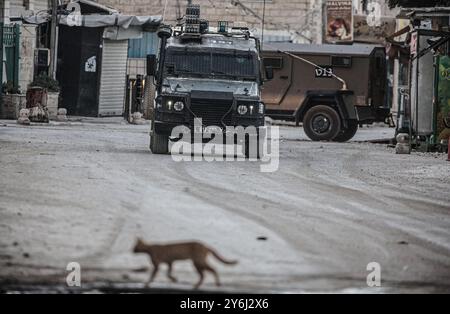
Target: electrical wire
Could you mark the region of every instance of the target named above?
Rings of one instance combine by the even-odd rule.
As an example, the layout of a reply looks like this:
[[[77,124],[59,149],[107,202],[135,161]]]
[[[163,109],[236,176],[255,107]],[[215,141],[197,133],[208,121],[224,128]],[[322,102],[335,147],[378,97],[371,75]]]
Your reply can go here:
[[[288,24],[282,24],[270,22],[264,24],[279,28],[281,26],[289,32],[293,31],[295,34],[304,38],[310,42],[313,42],[313,39],[310,38],[301,33],[309,27],[308,19],[312,14],[316,14],[317,9],[312,10],[308,10],[306,13],[299,17],[299,20],[303,20],[306,22],[299,27],[293,28]],[[230,3],[235,6],[239,6],[246,15],[251,15],[262,22],[263,18],[253,10],[247,6],[239,0],[230,0]]]
[[[168,0],[165,0],[165,3],[163,13],[162,22],[166,21],[165,20],[165,15],[168,3]]]

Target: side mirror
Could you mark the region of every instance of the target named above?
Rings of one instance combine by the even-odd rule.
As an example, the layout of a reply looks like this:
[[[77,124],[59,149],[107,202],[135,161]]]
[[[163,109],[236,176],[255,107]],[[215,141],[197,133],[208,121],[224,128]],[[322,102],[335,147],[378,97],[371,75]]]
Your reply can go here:
[[[274,77],[273,67],[271,66],[266,66],[265,69],[265,74],[266,80],[272,80]]]
[[[147,55],[147,75],[150,76],[155,76],[156,72],[156,55]]]

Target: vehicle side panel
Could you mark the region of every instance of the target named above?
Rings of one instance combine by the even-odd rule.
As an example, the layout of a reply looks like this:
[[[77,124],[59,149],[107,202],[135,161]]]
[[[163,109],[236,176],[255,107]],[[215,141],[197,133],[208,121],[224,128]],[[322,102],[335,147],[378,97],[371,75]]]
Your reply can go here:
[[[267,111],[274,110],[278,110],[295,111],[304,100],[308,91],[323,90],[340,90],[342,86],[340,82],[333,78],[316,78],[315,73],[315,67],[298,60],[292,60],[292,58],[283,54],[275,52],[264,52],[263,57],[283,57],[283,69],[274,69],[274,80],[265,83],[262,94],[263,100],[266,104]],[[342,67],[333,67],[334,73],[347,81],[349,90],[353,91],[355,95],[356,105],[364,106],[368,106],[369,84],[369,79],[370,57],[352,57],[352,66],[348,68]],[[327,66],[331,64],[331,57],[328,55],[306,55],[296,54],[319,65]],[[285,68],[291,64],[293,64],[291,73]]]

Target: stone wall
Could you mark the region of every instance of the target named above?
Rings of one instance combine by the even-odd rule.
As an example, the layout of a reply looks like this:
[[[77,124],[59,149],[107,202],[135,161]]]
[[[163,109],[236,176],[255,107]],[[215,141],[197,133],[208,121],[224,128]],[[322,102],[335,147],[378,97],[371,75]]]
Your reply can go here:
[[[6,95],[4,94],[0,94],[1,99],[0,104],[1,104],[0,111],[0,119],[18,119],[20,110],[26,108],[26,95],[10,94]]]
[[[320,5],[317,5],[316,11],[311,10],[316,7],[312,5],[322,0],[266,0],[265,28],[267,36],[278,36],[282,35],[290,37],[296,42],[317,42],[321,39],[317,35],[313,21],[317,21],[317,17],[315,13],[320,13]],[[243,22],[248,25],[255,34],[259,34],[261,30],[263,11],[263,0],[225,0],[221,1],[205,0],[194,0],[193,3],[201,5],[202,11],[202,17],[209,20],[211,26],[216,26],[218,21],[225,20]],[[164,15],[165,0],[98,0],[99,3],[113,7],[119,10],[122,14],[145,15]],[[165,15],[165,22],[169,24],[174,24],[177,18],[184,15],[187,0],[168,0]]]
[[[10,8],[10,15],[15,17],[20,16],[24,12],[32,11],[36,13],[42,10],[46,10],[51,7],[50,6],[51,3],[50,0],[5,0],[10,3],[9,4]]]

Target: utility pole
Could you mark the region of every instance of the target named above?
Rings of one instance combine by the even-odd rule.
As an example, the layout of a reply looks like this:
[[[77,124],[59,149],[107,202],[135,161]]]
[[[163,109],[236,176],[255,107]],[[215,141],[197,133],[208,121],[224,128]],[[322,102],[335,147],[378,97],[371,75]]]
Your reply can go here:
[[[56,65],[57,52],[56,54],[57,48],[57,10],[58,0],[51,0],[52,2],[52,12],[51,23],[50,44],[50,59],[49,76],[51,76],[54,80],[56,77],[56,71],[57,63]]]
[[[5,7],[5,2],[3,2],[0,6],[0,89],[2,85],[3,81],[3,31],[4,19],[5,13],[4,15]],[[2,100],[3,97],[1,97],[2,91],[0,90],[0,110],[3,107]]]
[[[264,0],[263,3],[263,10],[262,23],[262,27],[261,44],[261,50],[263,49],[264,43],[264,36],[265,20],[266,3],[266,0]]]

